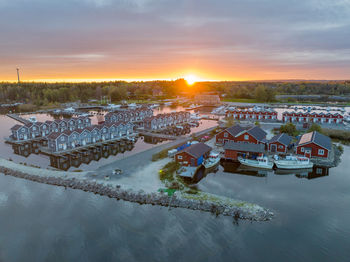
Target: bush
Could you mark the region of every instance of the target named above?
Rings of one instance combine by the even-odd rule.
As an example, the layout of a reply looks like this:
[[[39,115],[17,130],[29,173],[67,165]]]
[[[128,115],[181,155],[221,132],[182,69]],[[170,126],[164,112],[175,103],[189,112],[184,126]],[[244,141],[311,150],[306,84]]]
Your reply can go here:
[[[284,125],[283,124],[280,128],[280,131],[281,133],[285,133],[291,136],[297,136],[299,132],[296,130],[296,126],[292,123],[288,123]]]
[[[320,125],[313,123],[309,129],[308,128],[308,132],[311,132],[316,131],[321,133],[322,131],[322,129]]]
[[[344,149],[342,145],[338,145],[337,147],[340,152],[343,153],[344,151]]]

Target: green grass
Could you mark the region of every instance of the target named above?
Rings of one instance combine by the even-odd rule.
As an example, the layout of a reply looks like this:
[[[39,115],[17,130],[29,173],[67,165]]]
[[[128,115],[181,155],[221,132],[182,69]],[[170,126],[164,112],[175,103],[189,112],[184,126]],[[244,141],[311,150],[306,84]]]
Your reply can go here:
[[[325,135],[330,137],[333,141],[340,142],[344,144],[349,145],[350,143],[350,131],[343,130],[327,129],[322,129],[322,133]]]
[[[159,176],[160,180],[164,182],[166,181],[173,182],[175,178],[174,177],[174,173],[180,168],[180,164],[174,161],[167,163],[159,172]]]
[[[168,151],[174,148],[167,148],[165,149],[164,149],[161,151],[152,155],[152,161],[156,161],[166,158],[168,155]]]

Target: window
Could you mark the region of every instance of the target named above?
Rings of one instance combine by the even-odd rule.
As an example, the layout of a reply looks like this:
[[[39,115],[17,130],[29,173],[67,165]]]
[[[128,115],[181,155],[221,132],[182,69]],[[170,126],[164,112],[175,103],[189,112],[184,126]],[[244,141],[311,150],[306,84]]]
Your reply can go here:
[[[304,152],[304,147],[301,147],[301,152]]]
[[[177,157],[180,161],[181,160],[183,159],[181,155],[177,155],[179,156]]]
[[[319,175],[323,173],[322,170],[323,172],[322,168],[317,168],[316,170],[316,174],[320,174]]]
[[[225,132],[224,135],[225,139],[226,138],[228,137],[228,133]]]
[[[249,135],[244,135],[244,140],[249,140]]]
[[[62,141],[64,141],[64,137],[63,136],[59,139]]]
[[[283,149],[283,146],[281,145],[278,146],[280,147],[278,148]]]
[[[319,149],[318,152],[319,155],[324,155],[324,150],[323,149]]]

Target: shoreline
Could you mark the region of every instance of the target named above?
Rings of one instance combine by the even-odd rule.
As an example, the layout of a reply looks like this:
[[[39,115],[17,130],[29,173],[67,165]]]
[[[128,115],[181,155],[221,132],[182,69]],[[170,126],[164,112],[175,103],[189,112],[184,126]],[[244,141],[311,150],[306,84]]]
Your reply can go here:
[[[213,213],[217,215],[230,216],[236,219],[243,219],[255,221],[270,221],[274,215],[271,211],[258,205],[211,194],[202,192],[194,195],[177,191],[172,197],[162,192],[145,192],[142,190],[136,191],[132,189],[123,189],[121,185],[114,185],[104,182],[100,182],[86,177],[87,172],[67,172],[46,170],[28,166],[24,166],[5,159],[0,159],[0,173],[18,178],[24,179],[45,184],[67,187],[117,199],[142,204],[158,205],[166,207],[183,208],[194,210],[198,210]]]

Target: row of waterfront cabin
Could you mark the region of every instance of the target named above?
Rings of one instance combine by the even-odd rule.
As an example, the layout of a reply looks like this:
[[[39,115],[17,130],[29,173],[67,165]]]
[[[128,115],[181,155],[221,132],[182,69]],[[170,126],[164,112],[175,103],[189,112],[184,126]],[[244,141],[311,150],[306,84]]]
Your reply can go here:
[[[188,112],[173,112],[175,113],[160,114],[156,116],[150,117],[144,120],[144,128],[150,130],[156,130],[180,124],[186,123],[190,121],[190,113]]]
[[[130,122],[126,123],[122,122],[117,122],[119,123],[115,123],[100,125],[93,125],[84,129],[79,129],[71,131],[67,130],[61,133],[59,132],[53,133],[48,136],[48,146],[50,150],[54,152],[67,150],[86,145],[91,144],[102,141],[116,139],[133,134],[134,132],[133,127],[135,126]]]
[[[145,119],[145,118],[152,117],[153,115],[153,110],[150,108],[146,107],[144,108],[129,110],[123,110],[112,112],[107,113],[105,116],[105,122],[107,123],[111,123],[121,121],[129,122],[130,121],[141,121]]]
[[[277,120],[277,112],[273,110],[264,110],[260,111],[252,110],[240,110],[234,109],[236,110],[230,110],[226,112],[226,116],[229,117],[233,117],[234,119],[247,120]]]
[[[300,112],[285,112],[282,114],[282,118],[283,122],[289,122],[310,123],[330,123],[328,124],[336,123],[338,124],[343,122],[344,117],[341,115],[337,113],[333,114],[329,113],[323,114],[325,113],[318,113],[312,112],[314,113]]]
[[[63,119],[59,119],[52,121],[48,120],[44,122],[30,122],[24,125],[17,124],[11,128],[11,138],[15,140],[25,140],[42,137],[46,137],[52,133],[57,132],[62,132],[66,130],[72,131],[78,129],[83,129],[87,127],[91,126],[91,119],[88,117],[81,117],[77,118]]]
[[[266,139],[266,133],[260,128],[256,126],[254,127],[243,127],[239,125],[235,125],[224,130],[216,135],[216,143],[224,146],[226,158],[237,160],[238,154],[249,153],[253,153],[258,154],[263,153],[266,151],[273,153],[281,153],[286,154],[292,143],[292,137],[284,133],[276,135],[269,140]],[[332,144],[330,138],[315,131],[309,133],[303,134],[298,141],[295,150],[296,154],[308,157],[314,157],[327,158],[332,148]]]

